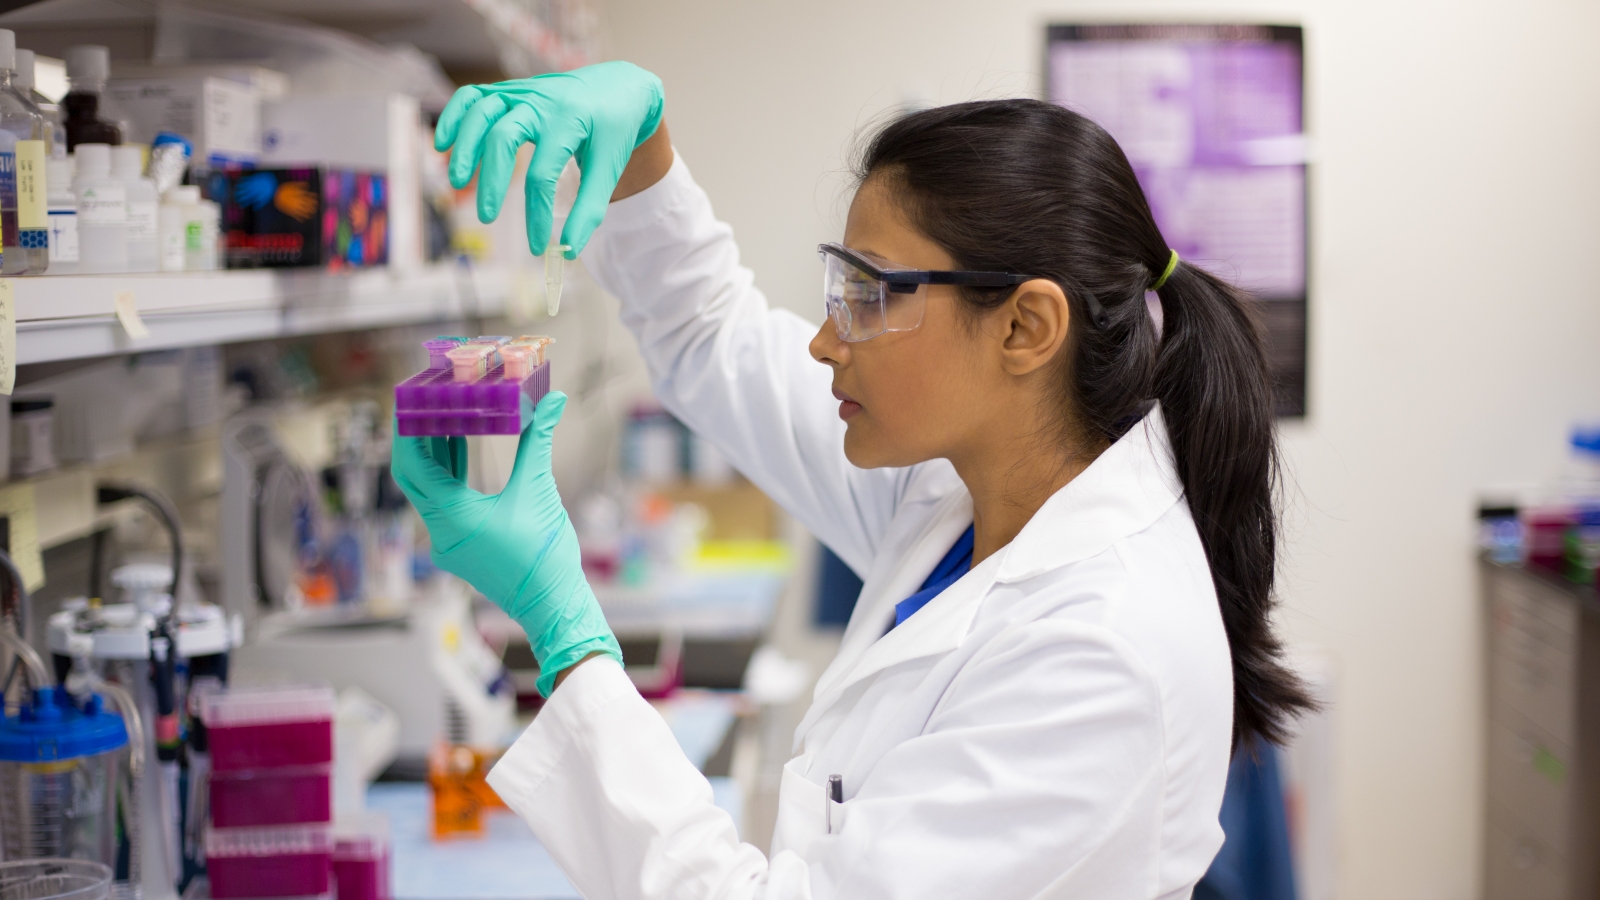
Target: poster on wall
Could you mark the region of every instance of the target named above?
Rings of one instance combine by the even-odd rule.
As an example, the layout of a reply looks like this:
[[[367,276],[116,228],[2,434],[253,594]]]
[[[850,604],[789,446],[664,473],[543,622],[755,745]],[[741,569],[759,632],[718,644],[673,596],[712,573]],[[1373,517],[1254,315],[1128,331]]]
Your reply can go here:
[[[1137,173],[1163,235],[1182,257],[1239,285],[1256,297],[1265,331],[1279,416],[1304,416],[1306,400],[1307,245],[1306,143],[1303,131],[1302,29],[1291,26],[1207,25],[1096,25],[1051,25],[1047,30],[1046,97],[1096,121],[1118,141]]]

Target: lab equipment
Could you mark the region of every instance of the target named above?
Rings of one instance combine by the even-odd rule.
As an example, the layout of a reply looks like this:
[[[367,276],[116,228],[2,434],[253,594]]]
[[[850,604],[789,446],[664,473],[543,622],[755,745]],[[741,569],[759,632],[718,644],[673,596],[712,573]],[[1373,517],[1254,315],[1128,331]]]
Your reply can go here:
[[[391,838],[386,817],[376,814],[364,814],[338,823],[334,827],[334,845],[331,859],[336,900],[389,900],[392,896],[390,881]]]
[[[554,186],[568,161],[576,155],[583,162],[583,177],[560,241],[570,259],[578,257],[603,219],[612,194],[633,150],[656,132],[664,110],[664,95],[659,77],[624,61],[611,61],[559,73],[458,89],[441,113],[435,132],[435,148],[441,152],[454,146],[448,172],[452,186],[463,190],[478,171],[478,214],[484,223],[497,218],[516,164],[517,149],[525,142],[537,147],[526,176],[532,184]],[[552,192],[529,192],[526,214],[528,246],[533,255],[545,255],[554,218]],[[497,140],[485,140],[492,130]]]
[[[467,745],[439,743],[429,756],[428,781],[432,803],[432,835],[435,840],[482,837],[485,832],[484,811],[504,805],[486,782],[487,774],[497,756]]]
[[[123,139],[129,143],[152,144],[163,129],[182,133],[191,143],[198,166],[211,169],[250,167],[259,160],[261,145],[260,92],[257,86],[240,79],[203,74],[189,68],[159,66],[121,75],[105,84],[105,97],[125,118]]]
[[[429,353],[429,368],[395,386],[395,406],[399,435],[407,437],[522,433],[525,424],[523,399],[534,408],[550,390],[550,368],[545,352],[552,339],[539,337],[521,337],[508,342],[501,338],[480,338],[464,341],[441,337],[425,343]],[[495,361],[509,350],[510,360]]]
[[[47,212],[49,271],[53,274],[70,274],[76,271],[79,261],[79,243],[77,225],[77,200],[73,188],[73,160],[62,157],[48,159],[46,166]]]
[[[192,152],[191,144],[182,136],[169,131],[162,131],[156,135],[151,145],[149,161],[146,170],[158,193],[162,196],[181,183],[188,169]]]
[[[86,860],[59,858],[19,860],[0,863],[0,896],[8,900],[106,900],[110,895],[113,870],[105,864]]]
[[[545,253],[544,260],[547,314],[554,317],[558,313],[562,294],[564,271],[564,254],[572,249],[571,245],[561,244],[550,249]]]
[[[10,400],[11,419],[10,434],[10,473],[12,478],[22,478],[53,470],[57,465],[53,442],[54,402],[52,398],[35,397]]]
[[[508,484],[497,496],[475,492],[431,457],[424,441],[397,439],[393,452],[393,476],[424,521],[433,542],[432,559],[437,566],[460,577],[508,613],[528,635],[541,670],[537,689],[548,697],[558,673],[594,651],[621,660],[621,651],[584,576],[578,541],[555,484],[550,463],[552,433],[566,406],[566,394],[552,392],[537,404],[531,425],[523,432]]]
[[[210,175],[209,194],[223,203],[222,216],[227,228],[225,253],[227,268],[292,267],[323,267],[334,270],[384,265],[388,258],[389,191],[386,174],[316,166],[215,171]]]
[[[90,695],[80,702],[58,687],[35,684],[30,702],[15,717],[7,716],[0,724],[0,849],[7,860],[41,857],[70,857],[112,864],[116,862],[116,795],[118,754],[130,741],[122,717],[105,709],[99,695]]]
[[[334,696],[331,688],[310,685],[235,688],[206,695],[200,699],[200,716],[207,729],[213,773],[291,767],[323,766],[332,763]]]
[[[111,148],[112,175],[124,185],[126,198],[127,216],[128,272],[156,272],[159,267],[159,253],[157,213],[159,196],[153,181],[143,175],[143,151],[138,146],[124,145]]]
[[[209,782],[211,821],[214,826],[227,828],[329,822],[332,818],[332,764],[251,769],[232,771],[212,771]]]
[[[62,123],[60,105],[36,90],[35,75],[36,57],[34,51],[20,48],[16,50],[17,66],[12,82],[18,93],[28,100],[43,117],[45,122],[45,138],[49,159],[65,159],[67,154],[65,129]]]
[[[0,144],[0,229],[3,233],[3,257],[0,261],[0,272],[6,275],[39,274],[46,270],[48,259],[44,184],[47,130],[44,116],[31,101],[19,93],[13,83],[17,62],[14,32],[0,28],[0,130],[4,136]]]
[[[67,152],[75,152],[80,144],[89,143],[115,145],[122,143],[123,137],[121,126],[103,115],[102,101],[105,85],[110,73],[109,49],[101,45],[79,45],[68,48],[65,59],[69,88],[61,103],[65,118],[64,125],[67,137]]]
[[[77,200],[77,210],[79,245],[79,270],[86,273],[124,272],[128,265],[128,224],[127,191],[124,183],[111,174],[111,145],[100,143],[80,143],[75,148],[76,175],[73,187]]]
[[[211,898],[304,897],[325,894],[329,891],[333,845],[330,828],[326,825],[291,825],[263,828],[208,829],[205,835],[206,865]]]

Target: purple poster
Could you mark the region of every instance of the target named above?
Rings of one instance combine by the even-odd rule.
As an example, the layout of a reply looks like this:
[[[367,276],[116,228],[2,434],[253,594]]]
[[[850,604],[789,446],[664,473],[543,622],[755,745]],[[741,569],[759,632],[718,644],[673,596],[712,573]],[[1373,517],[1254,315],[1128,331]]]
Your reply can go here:
[[[1206,267],[1253,293],[1261,302],[1282,413],[1303,413],[1306,272],[1305,145],[1302,123],[1301,29],[1289,27],[1227,26],[1053,26],[1048,30],[1048,97],[1095,120],[1116,138],[1135,168],[1165,239],[1187,260]]]

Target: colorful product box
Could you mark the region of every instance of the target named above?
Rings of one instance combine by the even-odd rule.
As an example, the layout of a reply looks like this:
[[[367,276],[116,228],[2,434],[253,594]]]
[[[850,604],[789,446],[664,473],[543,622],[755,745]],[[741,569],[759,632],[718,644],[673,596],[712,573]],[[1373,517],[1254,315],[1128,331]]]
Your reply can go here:
[[[214,172],[207,186],[209,196],[221,204],[221,228],[227,268],[294,267],[321,267],[337,270],[385,265],[388,260],[388,182],[384,174],[320,167],[295,167]]]

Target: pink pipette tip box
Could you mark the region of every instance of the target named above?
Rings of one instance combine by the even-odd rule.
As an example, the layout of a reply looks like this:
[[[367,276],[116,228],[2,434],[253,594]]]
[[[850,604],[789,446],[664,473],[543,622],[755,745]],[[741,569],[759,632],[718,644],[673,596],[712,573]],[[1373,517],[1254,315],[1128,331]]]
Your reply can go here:
[[[325,825],[300,825],[268,828],[206,829],[205,848],[211,897],[220,900],[227,898],[304,897],[329,894],[333,847],[330,829]]]
[[[213,825],[220,828],[249,827],[310,823],[326,823],[332,821],[332,765],[323,765],[232,771],[213,771],[209,780],[211,819]]]
[[[550,390],[550,362],[546,359],[529,368],[525,377],[507,377],[507,367],[498,351],[484,361],[481,373],[456,365],[448,355],[452,350],[484,340],[505,340],[480,338],[470,342],[441,339],[424,342],[430,354],[430,367],[395,386],[395,405],[399,436],[517,435],[525,427],[521,398],[526,396],[534,407]],[[516,375],[523,358],[514,359],[511,368]]]

